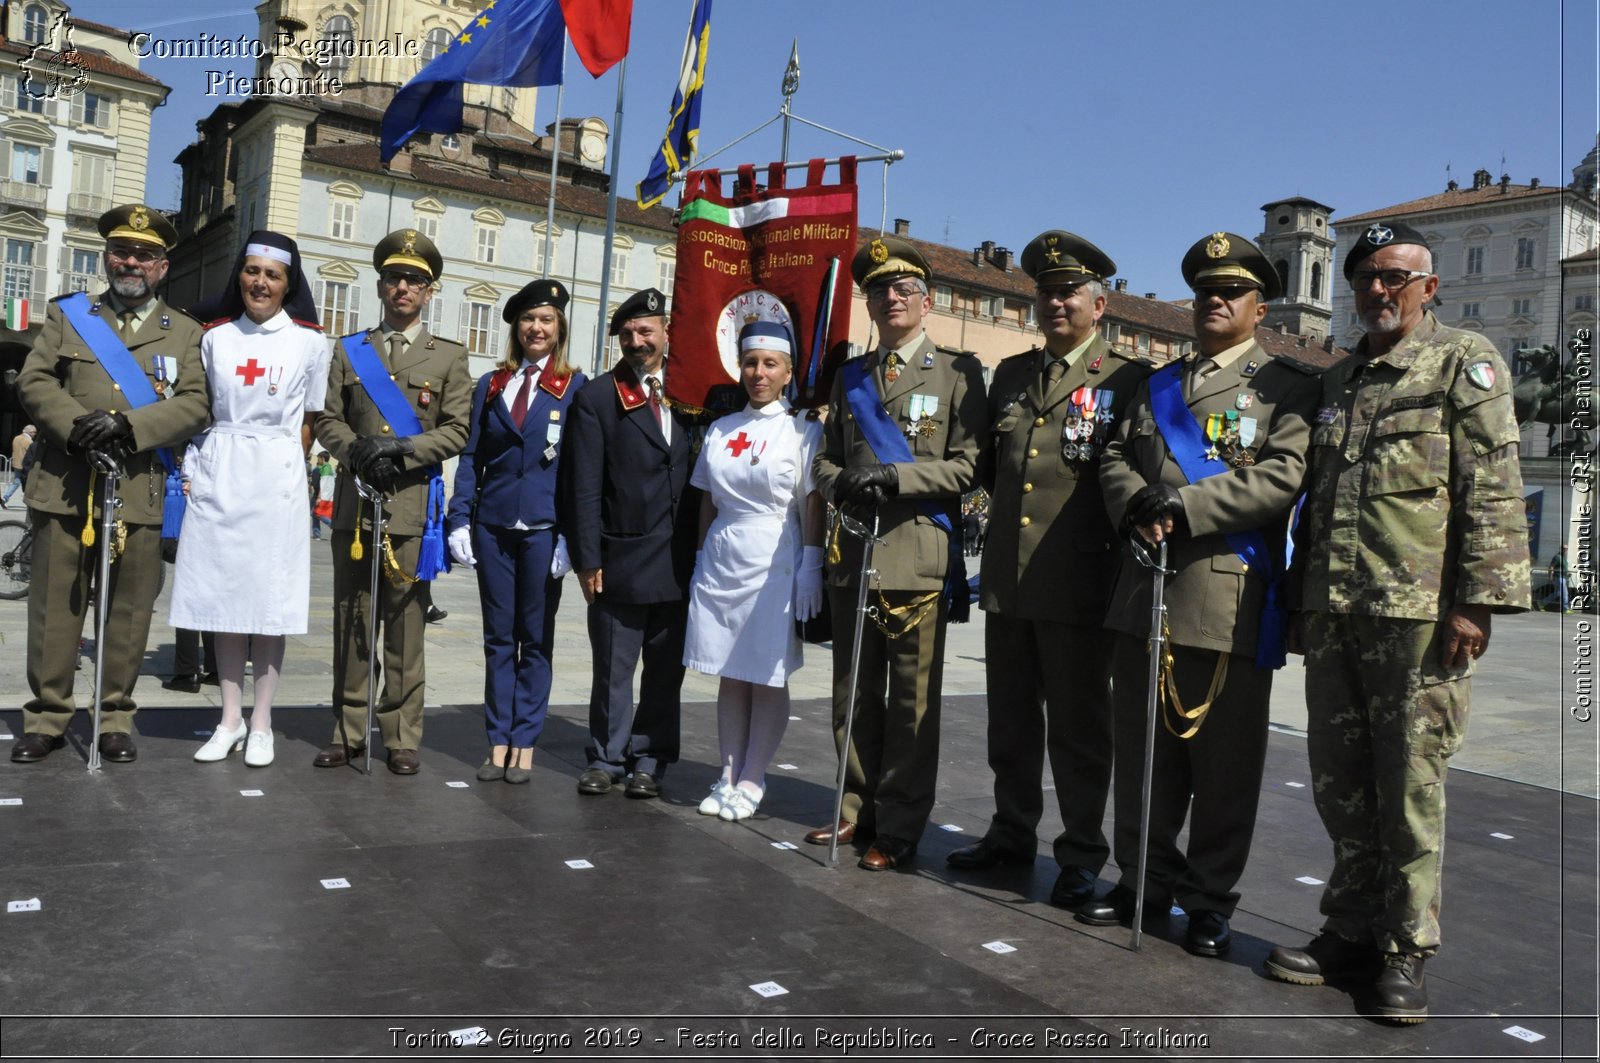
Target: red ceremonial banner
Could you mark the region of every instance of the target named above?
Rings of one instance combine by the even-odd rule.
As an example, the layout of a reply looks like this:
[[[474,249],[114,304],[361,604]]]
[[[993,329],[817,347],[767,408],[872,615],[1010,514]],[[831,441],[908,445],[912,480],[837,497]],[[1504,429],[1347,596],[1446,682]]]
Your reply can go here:
[[[756,187],[754,166],[739,166],[732,195],[724,196],[714,170],[688,173],[680,218],[670,331],[671,371],[666,378],[669,400],[719,413],[741,408],[746,400],[738,373],[738,334],[747,322],[761,319],[781,321],[795,337],[794,376],[789,397],[795,407],[810,408],[826,404],[833,373],[847,356],[851,291],[850,262],[855,252],[857,196],[854,156],[839,160],[839,184],[823,184],[824,159],[809,160],[805,186],[786,189],[782,163],[768,166],[766,188]]]

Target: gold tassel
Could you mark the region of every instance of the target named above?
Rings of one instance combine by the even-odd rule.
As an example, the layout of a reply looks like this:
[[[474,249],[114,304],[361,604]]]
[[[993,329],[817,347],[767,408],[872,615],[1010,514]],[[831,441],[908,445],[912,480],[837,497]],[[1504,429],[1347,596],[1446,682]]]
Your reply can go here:
[[[827,555],[827,562],[830,567],[839,565],[842,560],[842,553],[840,545],[840,528],[843,520],[836,515],[829,544]]]
[[[97,471],[91,466],[89,480],[88,497],[86,501],[86,520],[85,525],[80,535],[80,542],[84,548],[90,548],[94,546],[96,539],[94,527],[94,486],[97,475]]]
[[[350,550],[350,560],[360,562],[364,556],[364,550],[361,538],[361,534],[359,525],[355,533]]]
[[[1204,702],[1193,709],[1185,709],[1180,699],[1174,673],[1174,660],[1170,650],[1171,642],[1165,619],[1163,621],[1163,633],[1165,641],[1158,682],[1158,693],[1163,724],[1169,732],[1179,739],[1190,739],[1196,735],[1225,684],[1228,668],[1228,653],[1218,650],[1218,659]],[[1173,725],[1171,714],[1192,725],[1181,732]]]

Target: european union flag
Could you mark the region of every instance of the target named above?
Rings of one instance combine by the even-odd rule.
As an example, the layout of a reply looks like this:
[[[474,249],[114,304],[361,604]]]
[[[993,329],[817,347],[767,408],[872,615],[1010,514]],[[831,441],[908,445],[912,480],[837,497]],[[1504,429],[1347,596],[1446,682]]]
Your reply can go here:
[[[381,160],[386,163],[419,131],[454,133],[463,128],[463,87],[465,83],[524,87],[561,84],[566,26],[559,0],[488,0],[486,8],[451,39],[445,50],[396,93],[382,119]]]
[[[642,209],[651,206],[663,199],[670,188],[670,174],[685,169],[697,150],[702,92],[709,46],[709,21],[713,0],[695,0],[678,85],[671,108],[668,126],[661,145],[644,180],[636,188],[637,203]]]

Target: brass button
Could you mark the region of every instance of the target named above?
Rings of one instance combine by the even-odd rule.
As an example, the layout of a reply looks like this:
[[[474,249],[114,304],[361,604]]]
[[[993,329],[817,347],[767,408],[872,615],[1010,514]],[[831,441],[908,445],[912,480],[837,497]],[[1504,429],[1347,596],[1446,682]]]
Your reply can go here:
[[[383,425],[381,428],[381,432],[386,433],[390,432],[390,427],[387,425]]]
[[[1031,518],[1027,516],[1023,516],[1020,521],[1020,526],[1026,528],[1031,524]]]
[[[1034,423],[1036,427],[1043,427],[1046,422],[1045,418],[1041,417],[1037,417]]]
[[[1034,485],[1030,482],[1028,482],[1023,484],[1022,489],[1024,493],[1029,493],[1034,489]]]
[[[1027,455],[1030,458],[1036,458],[1039,452],[1038,452],[1037,448],[1030,448]]]

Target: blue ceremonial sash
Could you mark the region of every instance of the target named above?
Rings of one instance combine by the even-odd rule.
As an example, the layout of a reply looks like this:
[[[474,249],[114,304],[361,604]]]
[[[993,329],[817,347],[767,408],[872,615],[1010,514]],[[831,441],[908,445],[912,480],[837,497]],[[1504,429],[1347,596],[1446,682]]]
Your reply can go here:
[[[847,362],[839,371],[843,376],[845,398],[870,448],[881,463],[904,463],[916,460],[903,433],[888,414],[870,381],[866,366],[867,358],[862,357]],[[949,561],[943,590],[949,622],[960,623],[969,620],[970,604],[961,540],[949,516],[941,506],[929,499],[916,502],[916,511],[931,520],[946,533],[949,546]]]
[[[55,301],[66,318],[126,398],[132,409],[160,401],[144,370],[108,323],[92,311],[87,295],[80,291]],[[164,490],[162,538],[176,538],[187,505],[171,448],[161,447],[155,450],[166,471]]]
[[[1194,484],[1203,479],[1230,470],[1226,462],[1206,456],[1210,445],[1182,396],[1181,379],[1184,366],[1181,362],[1175,362],[1149,377],[1151,405],[1156,424],[1173,458],[1189,483]],[[1224,533],[1228,543],[1247,568],[1267,574],[1266,594],[1259,620],[1255,662],[1257,667],[1269,670],[1281,668],[1286,662],[1286,613],[1281,600],[1282,567],[1278,561],[1278,551],[1272,550],[1260,530]]]
[[[366,331],[342,337],[341,342],[356,377],[396,436],[415,436],[424,431],[413,409],[368,339]],[[430,467],[429,496],[416,574],[418,580],[433,580],[439,573],[449,571],[450,565],[444,537],[444,490],[441,467],[437,464]]]

